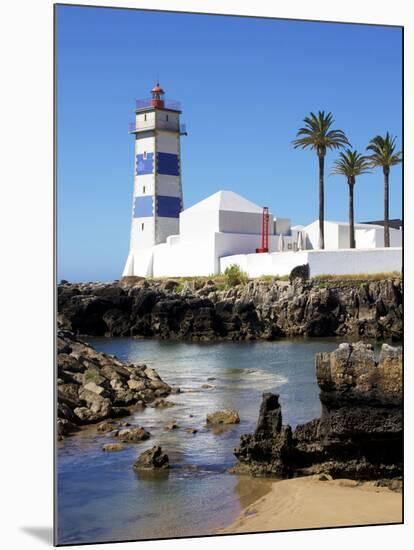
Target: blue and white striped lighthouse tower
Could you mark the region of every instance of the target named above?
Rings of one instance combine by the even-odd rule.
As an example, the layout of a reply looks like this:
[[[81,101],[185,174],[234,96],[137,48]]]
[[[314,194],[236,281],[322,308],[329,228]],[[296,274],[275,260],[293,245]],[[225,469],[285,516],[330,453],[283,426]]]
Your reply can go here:
[[[158,83],[151,91],[151,98],[136,101],[136,118],[129,131],[135,135],[135,169],[130,242],[130,250],[123,276],[135,275],[144,276],[152,276],[152,247],[166,241],[167,236],[179,234],[179,215],[183,208],[180,154],[180,136],[185,134],[185,130],[180,124],[180,106],[178,102],[164,100],[164,91]]]

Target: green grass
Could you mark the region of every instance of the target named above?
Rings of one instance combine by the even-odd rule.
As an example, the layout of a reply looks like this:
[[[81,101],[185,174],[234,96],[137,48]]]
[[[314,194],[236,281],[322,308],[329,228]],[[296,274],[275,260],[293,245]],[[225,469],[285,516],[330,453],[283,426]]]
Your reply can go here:
[[[313,277],[312,276],[312,280],[317,282],[322,281],[358,281],[356,282],[365,281],[377,281],[387,279],[403,278],[401,272],[394,271],[392,272],[364,273],[354,274],[333,275],[331,274],[323,274]]]
[[[259,277],[254,279],[260,282],[267,282],[271,283],[279,281],[289,281],[289,275],[280,275],[277,274],[273,275],[262,275]]]

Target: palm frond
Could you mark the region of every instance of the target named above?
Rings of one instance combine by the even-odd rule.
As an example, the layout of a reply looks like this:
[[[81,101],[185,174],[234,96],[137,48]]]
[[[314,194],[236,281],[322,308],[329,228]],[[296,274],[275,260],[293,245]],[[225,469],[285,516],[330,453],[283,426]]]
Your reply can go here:
[[[348,148],[344,152],[340,152],[338,157],[334,162],[333,167],[330,173],[332,175],[342,175],[351,180],[358,176],[366,173],[370,173],[371,164],[368,157]]]
[[[311,111],[310,115],[305,117],[303,121],[305,125],[298,130],[295,140],[292,141],[294,148],[310,148],[316,150],[318,154],[325,154],[326,149],[339,149],[350,144],[344,132],[339,129],[330,129],[334,122],[332,113],[325,114],[325,111],[320,111],[316,114]]]
[[[396,138],[387,132],[385,136],[378,135],[371,139],[366,149],[371,152],[369,159],[371,167],[379,167],[388,168],[401,162],[402,160],[402,151],[396,151]]]

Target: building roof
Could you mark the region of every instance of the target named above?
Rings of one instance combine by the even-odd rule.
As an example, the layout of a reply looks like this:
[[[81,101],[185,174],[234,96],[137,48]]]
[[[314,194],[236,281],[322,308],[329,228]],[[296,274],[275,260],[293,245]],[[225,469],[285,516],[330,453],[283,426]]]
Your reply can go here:
[[[396,229],[399,229],[403,227],[403,221],[400,219],[390,219],[389,222],[389,227]],[[378,220],[376,221],[372,221],[362,222],[362,223],[370,225],[384,226],[384,220]]]
[[[221,190],[185,210],[187,211],[195,212],[199,210],[220,211],[231,211],[249,213],[262,213],[263,208],[248,200],[236,193],[231,191]]]
[[[354,223],[354,227],[357,229],[366,229],[368,230],[377,228],[378,229],[383,229],[383,226],[379,224],[375,226],[374,222],[370,223]],[[330,220],[324,220],[324,224],[331,224],[339,226],[349,226],[349,222]],[[316,220],[310,224],[305,227],[308,227],[312,225],[319,224],[319,220]]]

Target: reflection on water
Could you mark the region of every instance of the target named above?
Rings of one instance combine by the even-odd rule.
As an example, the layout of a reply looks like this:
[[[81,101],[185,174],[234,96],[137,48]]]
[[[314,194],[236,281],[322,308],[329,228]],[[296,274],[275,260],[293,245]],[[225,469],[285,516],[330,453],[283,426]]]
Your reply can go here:
[[[235,461],[232,452],[242,434],[255,429],[262,391],[274,391],[280,394],[284,422],[294,426],[320,415],[320,405],[314,371],[314,354],[319,351],[330,351],[338,345],[338,340],[286,340],[275,342],[245,343],[191,343],[125,339],[91,339],[90,343],[99,350],[116,355],[123,361],[147,364],[155,368],[170,385],[181,387],[181,393],[169,397],[175,406],[164,409],[149,407],[127,419],[130,423],[143,426],[151,432],[151,439],[137,444],[131,444],[118,453],[102,453],[102,445],[113,440],[110,434],[98,434],[92,426],[58,444],[59,542],[69,544],[84,542],[139,539],[208,534],[232,521],[242,509],[267,491],[269,481],[236,477],[225,472]],[[133,472],[132,465],[138,454],[158,443],[170,457],[171,470],[160,475]],[[217,428],[205,426],[206,414],[222,408],[238,409],[241,424]],[[174,419],[180,429],[166,430],[165,425]],[[198,429],[196,434],[188,432],[189,428]]]

